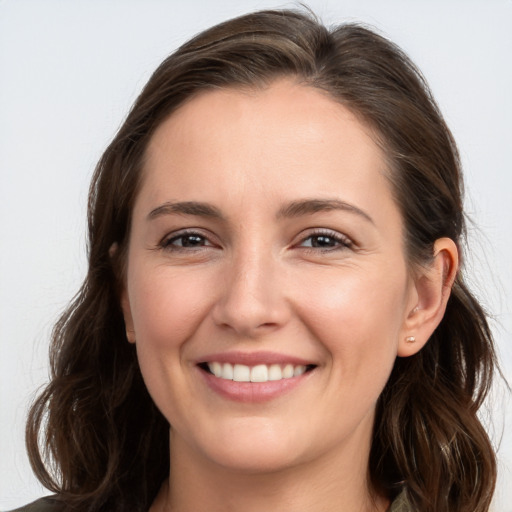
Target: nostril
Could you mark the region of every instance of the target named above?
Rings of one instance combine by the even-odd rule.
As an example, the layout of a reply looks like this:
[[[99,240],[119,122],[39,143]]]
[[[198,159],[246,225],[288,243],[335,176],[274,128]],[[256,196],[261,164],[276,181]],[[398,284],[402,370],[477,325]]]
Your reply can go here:
[[[271,328],[276,326],[277,324],[273,322],[265,322],[267,323],[263,323],[256,327],[259,328]]]

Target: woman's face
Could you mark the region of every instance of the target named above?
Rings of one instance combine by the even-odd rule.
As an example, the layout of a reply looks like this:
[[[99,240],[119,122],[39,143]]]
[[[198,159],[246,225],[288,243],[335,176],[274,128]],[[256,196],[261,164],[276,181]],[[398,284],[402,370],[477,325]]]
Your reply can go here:
[[[418,300],[406,268],[401,217],[387,179],[384,157],[367,130],[350,111],[317,90],[283,80],[261,90],[226,89],[203,93],[184,105],[159,127],[149,144],[143,182],[134,208],[122,305],[130,341],[135,342],[142,372],[152,398],[172,426],[171,449],[205,463],[251,471],[270,471],[336,456],[365,460],[371,439],[375,405],[396,359],[398,343],[406,336],[404,322]]]

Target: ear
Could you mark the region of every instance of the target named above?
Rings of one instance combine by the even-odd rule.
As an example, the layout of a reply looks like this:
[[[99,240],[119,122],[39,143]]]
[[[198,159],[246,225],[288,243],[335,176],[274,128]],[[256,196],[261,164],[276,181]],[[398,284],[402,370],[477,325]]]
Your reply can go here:
[[[418,273],[414,278],[414,302],[405,320],[399,341],[397,356],[402,357],[408,357],[418,352],[426,343],[443,318],[457,272],[459,263],[458,250],[454,241],[448,238],[441,238],[435,242],[432,261],[419,269]]]
[[[122,308],[125,325],[126,335],[128,342],[135,343],[136,340],[135,333],[129,300],[127,290],[124,286],[121,295],[121,308]]]
[[[120,299],[120,303],[123,314],[125,325],[126,334],[127,340],[131,343],[135,343],[135,331],[134,331],[132,314],[125,282],[121,283]],[[112,261],[117,254],[119,249],[117,241],[110,246],[109,251],[109,256]]]

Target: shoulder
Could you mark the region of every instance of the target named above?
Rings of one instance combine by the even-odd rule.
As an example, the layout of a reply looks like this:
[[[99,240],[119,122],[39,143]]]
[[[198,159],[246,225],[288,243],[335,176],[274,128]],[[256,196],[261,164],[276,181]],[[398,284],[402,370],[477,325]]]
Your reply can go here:
[[[55,498],[51,497],[46,497],[37,500],[31,503],[11,511],[9,512],[57,512],[62,510],[62,503],[58,502]]]
[[[392,503],[388,511],[389,512],[412,512],[412,510],[407,499],[405,491],[402,491],[395,499]]]

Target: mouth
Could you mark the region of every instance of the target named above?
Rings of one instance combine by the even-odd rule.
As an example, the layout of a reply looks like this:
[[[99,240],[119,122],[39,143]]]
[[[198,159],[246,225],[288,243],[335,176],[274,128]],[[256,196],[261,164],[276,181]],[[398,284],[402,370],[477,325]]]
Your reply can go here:
[[[251,404],[262,403],[276,399],[306,385],[311,381],[313,374],[317,373],[318,364],[312,364],[311,360],[304,359],[293,355],[264,351],[250,352],[234,351],[204,355],[202,359],[196,360],[196,367],[202,378],[201,380],[209,390],[224,399],[231,401]]]
[[[201,370],[219,379],[237,382],[264,383],[293,379],[313,370],[317,366],[313,364],[304,365],[300,364],[255,364],[250,366],[244,364],[215,361],[200,362],[198,365]]]

